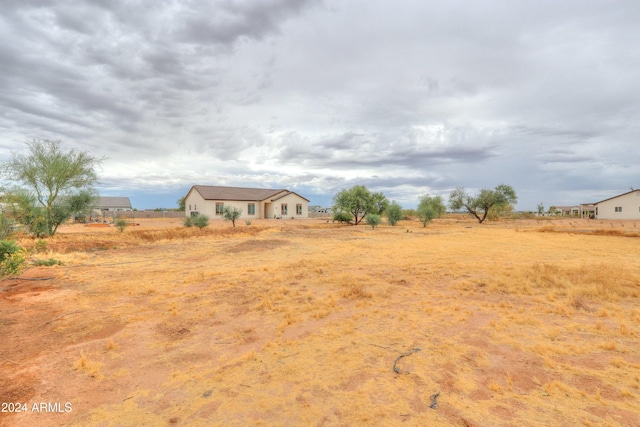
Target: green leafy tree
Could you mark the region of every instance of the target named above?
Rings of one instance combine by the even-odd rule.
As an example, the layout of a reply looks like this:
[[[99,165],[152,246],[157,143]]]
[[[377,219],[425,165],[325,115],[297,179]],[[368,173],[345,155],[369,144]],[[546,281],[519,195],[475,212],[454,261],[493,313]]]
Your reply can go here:
[[[542,202],[537,205],[537,212],[539,216],[542,216],[544,212],[544,206]]]
[[[186,196],[183,196],[177,200],[178,210],[181,211],[185,211],[186,209]]]
[[[386,197],[381,193],[378,192],[374,193],[370,192],[365,186],[358,185],[348,189],[343,189],[334,196],[333,201],[333,210],[335,213],[344,212],[349,213],[353,217],[354,225],[358,225],[367,214],[371,213],[379,215],[384,211],[388,204]]]
[[[385,211],[389,222],[392,226],[396,226],[397,222],[404,219],[403,209],[396,201],[392,201],[387,207]]]
[[[2,164],[1,171],[6,179],[19,182],[22,186],[12,192],[13,201],[18,209],[14,214],[35,236],[54,235],[60,225],[72,215],[88,209],[95,199],[94,185],[97,181],[96,169],[103,161],[84,152],[73,150],[66,151],[62,149],[60,141],[38,140],[27,142],[27,154],[12,153],[12,159]]]
[[[372,227],[372,229],[376,229],[374,228],[381,223],[381,216],[377,214],[370,213],[366,215],[365,220],[367,224],[368,225]]]
[[[467,212],[475,217],[481,224],[487,217],[491,209],[496,209],[503,208],[507,205],[515,205],[517,202],[517,197],[514,189],[508,185],[500,184],[494,190],[483,188],[478,195],[473,196],[465,192],[464,188],[458,188],[451,193],[449,200],[449,206],[453,211],[458,211],[464,208]]]
[[[429,222],[441,216],[446,212],[446,208],[444,204],[443,200],[441,196],[435,196],[423,195],[420,200],[417,209],[417,215],[419,219],[423,225],[423,228],[427,226]]]
[[[370,213],[375,213],[373,214],[381,215],[387,208],[389,204],[388,200],[383,193],[379,192],[371,193],[371,197],[372,203],[373,208]]]
[[[233,226],[234,227],[235,227],[235,223],[238,218],[240,218],[241,214],[242,214],[242,210],[233,206],[225,206],[223,209],[223,217],[225,221],[231,221]]]

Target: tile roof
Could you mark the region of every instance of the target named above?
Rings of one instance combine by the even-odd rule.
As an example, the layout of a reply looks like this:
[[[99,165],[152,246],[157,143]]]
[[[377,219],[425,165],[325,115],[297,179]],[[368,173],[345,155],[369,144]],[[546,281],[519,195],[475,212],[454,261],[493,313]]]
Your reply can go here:
[[[97,203],[95,207],[96,209],[119,208],[132,208],[131,203],[128,197],[99,197]]]
[[[283,192],[289,192],[285,189],[264,189],[252,188],[234,187],[214,186],[196,185],[192,187],[206,200],[227,200],[250,201],[261,201],[275,196]]]
[[[309,202],[309,200],[302,196],[294,192],[288,191],[287,192],[277,196],[272,199],[272,201],[275,201],[282,198],[287,196],[291,194],[294,194],[299,197]]]

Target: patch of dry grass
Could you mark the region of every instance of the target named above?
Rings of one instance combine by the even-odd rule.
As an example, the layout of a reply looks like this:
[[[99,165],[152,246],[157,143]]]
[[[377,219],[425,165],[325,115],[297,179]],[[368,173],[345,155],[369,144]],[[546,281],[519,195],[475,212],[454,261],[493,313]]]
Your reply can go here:
[[[52,292],[43,309],[81,305],[88,315],[56,323],[56,343],[41,350],[48,357],[36,360],[43,380],[60,385],[47,398],[74,401],[74,412],[63,421],[70,425],[275,425],[640,425],[640,353],[637,347],[640,313],[637,307],[640,271],[636,241],[613,234],[595,236],[585,233],[538,233],[537,221],[478,224],[453,215],[423,228],[416,220],[374,229],[309,221],[260,223],[239,231],[216,224],[204,232],[168,227],[108,234],[110,230],[62,235],[48,246],[55,258],[68,257]],[[112,249],[63,255],[67,248],[105,244]],[[55,359],[66,356],[72,372],[61,372]],[[17,297],[12,313],[38,295]],[[592,227],[586,221],[572,220],[572,229]],[[430,408],[432,395],[439,392],[437,409]],[[62,420],[43,417],[38,421],[54,423]],[[75,361],[80,343],[84,349]],[[124,325],[109,329],[108,324]]]
[[[532,295],[546,293],[554,296],[567,296],[571,298],[571,305],[577,309],[586,307],[584,300],[615,301],[620,298],[630,296],[637,297],[640,290],[640,276],[636,275],[631,269],[623,265],[599,261],[595,263],[574,265],[568,265],[544,263],[536,263],[516,269],[502,272],[493,279],[492,287],[494,291]]]
[[[611,228],[593,228],[577,229],[575,225],[571,225],[571,228],[567,228],[548,224],[534,230],[543,233],[578,233],[602,236],[634,237],[640,237],[640,232],[631,230],[624,229],[624,223],[615,225],[622,228],[614,228],[614,224],[611,224]]]
[[[73,364],[74,369],[84,372],[92,378],[100,380],[104,378],[104,376],[101,371],[103,364],[94,360],[89,360],[89,353],[81,349],[80,356]]]

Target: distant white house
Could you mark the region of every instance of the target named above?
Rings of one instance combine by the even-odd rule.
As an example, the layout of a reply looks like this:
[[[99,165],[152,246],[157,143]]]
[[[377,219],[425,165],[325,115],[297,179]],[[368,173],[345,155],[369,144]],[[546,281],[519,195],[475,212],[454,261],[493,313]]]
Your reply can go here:
[[[596,219],[623,219],[628,220],[632,219],[636,220],[640,220],[640,190],[633,190],[626,193],[621,194],[595,203],[595,215]]]
[[[223,211],[226,206],[232,206],[242,210],[241,218],[247,219],[270,218],[308,218],[308,208],[309,200],[291,191],[284,189],[269,189],[215,186],[193,185],[185,198],[185,216],[205,215],[212,219],[223,219]]]
[[[309,211],[310,215],[318,215],[316,216],[325,215],[323,216],[329,215],[333,212],[331,207],[324,207],[316,205],[317,206],[309,206]]]

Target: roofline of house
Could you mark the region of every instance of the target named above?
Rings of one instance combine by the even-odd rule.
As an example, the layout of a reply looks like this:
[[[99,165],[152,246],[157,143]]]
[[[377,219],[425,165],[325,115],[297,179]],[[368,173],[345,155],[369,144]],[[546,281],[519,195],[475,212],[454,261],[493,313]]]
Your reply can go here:
[[[634,190],[628,191],[628,192],[617,195],[600,201],[594,203],[594,205],[610,200],[636,192],[640,191],[640,189],[636,189]]]
[[[284,189],[261,188],[251,187],[220,186],[204,185],[193,185],[187,194],[187,197],[193,190],[197,191],[202,196],[204,200],[216,200],[239,201],[243,201],[260,202],[269,199],[273,201],[277,200],[290,194],[294,194],[308,202],[309,200],[295,192]],[[202,195],[197,189],[197,187],[212,187],[230,189],[255,190],[272,191],[275,193],[270,196],[260,199],[231,198],[207,198]],[[285,192],[285,194],[279,194]],[[278,196],[275,198],[273,197]]]
[[[307,201],[307,202],[311,202],[308,199],[302,196],[297,193],[292,191],[286,190],[287,192],[287,194],[279,195],[278,197],[270,199],[273,201],[275,201],[287,196],[291,194],[293,194]]]

